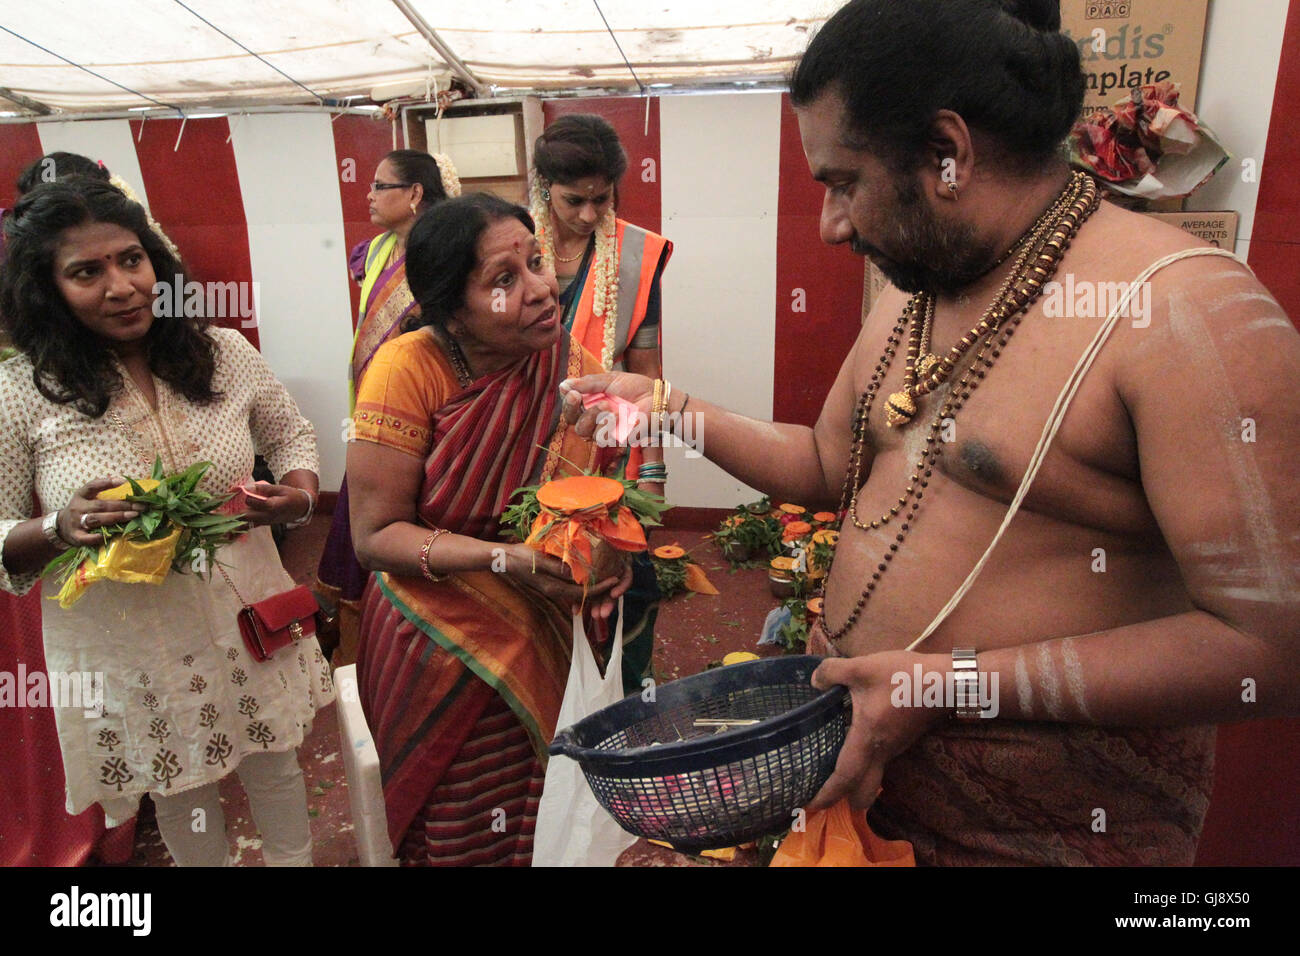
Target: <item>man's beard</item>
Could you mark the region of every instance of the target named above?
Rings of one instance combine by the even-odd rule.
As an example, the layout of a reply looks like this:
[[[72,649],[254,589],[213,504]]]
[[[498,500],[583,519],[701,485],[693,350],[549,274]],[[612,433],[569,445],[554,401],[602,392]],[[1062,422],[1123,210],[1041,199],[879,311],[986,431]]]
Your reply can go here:
[[[998,254],[991,244],[977,240],[974,228],[968,224],[946,223],[939,221],[922,200],[915,178],[906,178],[903,185],[894,185],[898,201],[894,211],[897,232],[894,248],[900,251],[898,259],[856,237],[849,243],[854,252],[869,257],[893,286],[909,293],[927,292],[955,293],[984,275],[996,262]]]

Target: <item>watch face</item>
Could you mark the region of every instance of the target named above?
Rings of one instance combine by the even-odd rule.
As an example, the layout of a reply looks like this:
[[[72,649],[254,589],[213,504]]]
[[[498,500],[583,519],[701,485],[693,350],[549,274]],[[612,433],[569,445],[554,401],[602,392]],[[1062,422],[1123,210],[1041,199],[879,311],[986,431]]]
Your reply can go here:
[[[42,523],[42,531],[47,540],[55,547],[59,550],[67,550],[71,545],[61,537],[58,531],[58,511],[50,513],[46,516]]]

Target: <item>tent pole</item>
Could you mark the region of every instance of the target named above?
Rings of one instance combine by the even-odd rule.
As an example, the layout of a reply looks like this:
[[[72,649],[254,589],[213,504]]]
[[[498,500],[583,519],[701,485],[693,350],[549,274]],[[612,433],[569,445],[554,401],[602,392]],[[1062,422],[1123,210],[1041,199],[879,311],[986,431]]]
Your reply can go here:
[[[0,97],[9,100],[24,109],[40,115],[48,115],[53,111],[50,107],[26,96],[16,92],[6,87],[0,87]]]
[[[484,83],[471,72],[465,64],[445,43],[421,16],[410,5],[406,0],[391,0],[397,8],[426,40],[459,78],[468,84],[474,91],[476,96],[483,97],[490,96],[490,92]]]

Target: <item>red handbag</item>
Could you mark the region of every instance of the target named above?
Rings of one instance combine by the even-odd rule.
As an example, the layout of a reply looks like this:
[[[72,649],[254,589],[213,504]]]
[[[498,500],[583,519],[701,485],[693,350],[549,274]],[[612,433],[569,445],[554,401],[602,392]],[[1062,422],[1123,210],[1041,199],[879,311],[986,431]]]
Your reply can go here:
[[[268,660],[280,649],[308,637],[314,637],[317,629],[318,602],[309,587],[300,585],[290,590],[242,607],[237,618],[242,638],[253,657],[262,663]]]

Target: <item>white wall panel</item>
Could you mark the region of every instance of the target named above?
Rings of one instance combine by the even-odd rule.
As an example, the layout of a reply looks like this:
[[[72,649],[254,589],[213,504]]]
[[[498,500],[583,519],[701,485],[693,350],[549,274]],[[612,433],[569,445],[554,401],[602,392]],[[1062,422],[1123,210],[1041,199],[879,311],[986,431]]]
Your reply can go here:
[[[1274,98],[1275,87],[1288,8],[1288,0],[1214,0],[1210,3],[1197,108],[1198,117],[1210,126],[1234,158],[1187,201],[1188,210],[1236,210],[1241,214],[1236,251],[1244,259],[1248,254]],[[1254,159],[1254,182],[1244,182],[1242,160]]]
[[[347,418],[347,368],[351,345],[350,307],[338,173],[329,116],[305,114],[249,114],[234,125],[232,140],[248,228],[249,252],[253,277],[260,288],[259,335],[262,352],[279,379],[288,387],[305,415],[315,423],[322,460],[321,487],[330,491],[339,488],[347,456],[340,423]]]
[[[52,122],[36,124],[44,154],[59,151],[77,153],[97,161],[102,161],[112,174],[121,177],[134,191],[148,209],[148,202],[129,121],[124,119],[77,122]]]
[[[778,184],[781,96],[777,93],[666,96],[661,102],[661,146],[662,232],[674,242],[674,256],[663,280],[664,364],[666,376],[678,387],[747,415],[770,421],[773,402]],[[694,507],[729,507],[759,495],[703,459],[687,459],[679,448],[666,451],[673,503]]]

